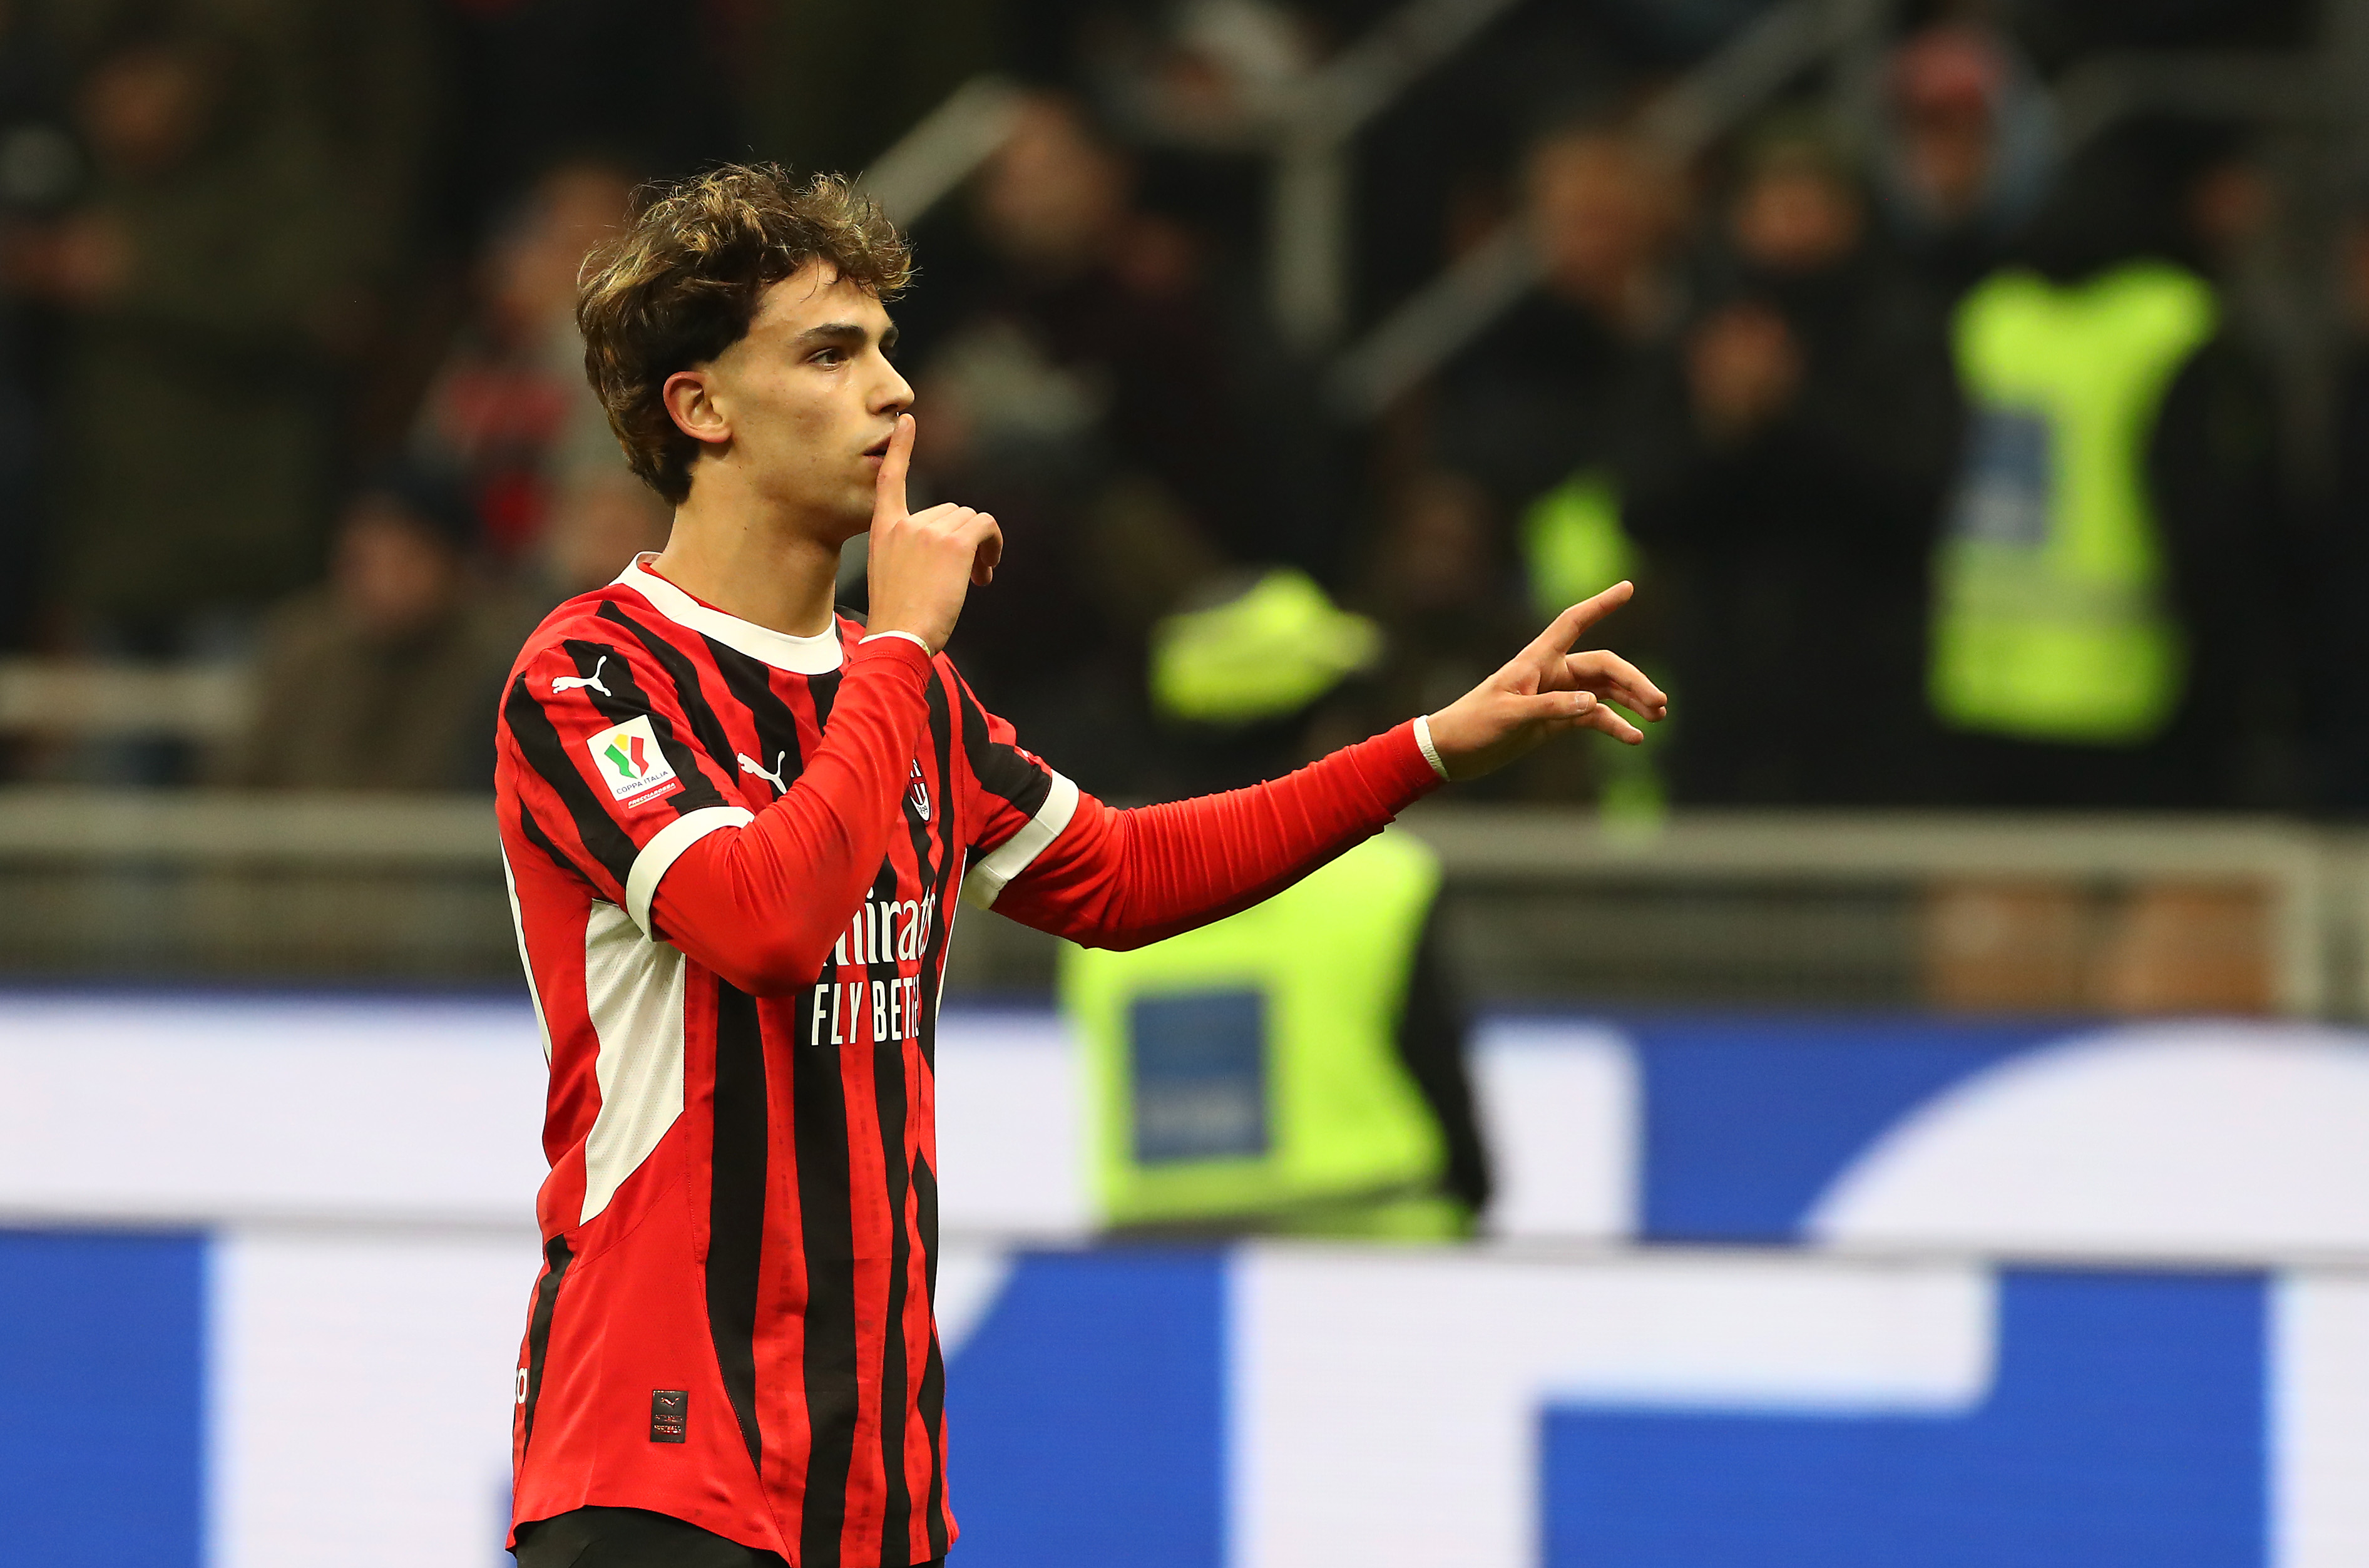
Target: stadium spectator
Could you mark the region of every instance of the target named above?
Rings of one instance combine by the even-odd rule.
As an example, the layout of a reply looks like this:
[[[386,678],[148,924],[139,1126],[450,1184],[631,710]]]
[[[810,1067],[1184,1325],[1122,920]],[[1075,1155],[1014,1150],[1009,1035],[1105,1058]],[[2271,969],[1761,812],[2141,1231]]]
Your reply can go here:
[[[1878,193],[1892,233],[1928,283],[1953,299],[2002,262],[2017,233],[2046,193],[2054,132],[2043,91],[2008,39],[1987,29],[1951,20],[1921,29],[1899,45],[1890,63],[1887,131],[1876,166]]]
[[[278,114],[250,51],[227,32],[135,17],[104,40],[76,94],[77,119],[95,172],[87,199],[16,247],[17,286],[71,316],[59,387],[63,540],[57,583],[89,647],[151,657],[189,652],[221,640],[311,570],[331,430],[324,377],[357,299],[350,234],[336,171],[303,123]]]
[[[411,445],[416,460],[462,475],[483,522],[488,553],[504,566],[525,563],[538,552],[555,493],[584,472],[625,472],[613,438],[586,381],[572,313],[578,271],[587,252],[619,224],[632,198],[633,177],[620,167],[596,159],[557,164],[537,181],[497,232],[479,268],[476,313],[427,391]]]
[[[2110,131],[2075,158],[2025,239],[2026,263],[1986,279],[1959,306],[1959,368],[1975,415],[1937,571],[1931,691],[1938,716],[1957,732],[1951,777],[1972,805],[2203,807],[2266,800],[2275,790],[2275,731],[2293,724],[2293,674],[2281,612],[2294,548],[2281,482],[2277,408],[2269,380],[2236,329],[2215,274],[2260,210],[2256,183],[2227,131],[2192,122],[2139,120]]]
[[[1228,327],[1206,288],[1196,236],[1136,202],[1132,160],[1072,102],[1048,94],[1028,101],[1010,138],[977,180],[972,214],[990,265],[971,285],[919,371],[920,456],[933,486],[954,484],[995,512],[1008,538],[1007,567],[968,611],[954,652],[985,700],[1056,750],[1068,735],[1099,790],[1130,795],[1160,790],[1144,695],[1143,648],[1148,627],[1193,586],[1230,564],[1272,558],[1277,543],[1254,475],[1253,434],[1237,414],[1223,353]]]
[[[1526,212],[1544,265],[1540,286],[1443,371],[1436,395],[1436,445],[1440,464],[1482,486],[1504,511],[1514,513],[1579,469],[1609,467],[1617,442],[1619,404],[1633,379],[1639,352],[1667,328],[1678,297],[1668,266],[1682,200],[1674,168],[1611,123],[1584,121],[1549,132],[1530,149],[1526,165]]]
[[[468,560],[477,521],[455,486],[415,470],[398,468],[362,490],[347,508],[334,540],[328,581],[281,604],[266,625],[257,667],[258,717],[229,770],[231,782],[248,787],[390,790],[489,789],[493,757],[489,726],[504,674],[531,618],[473,582]]]
[[[2348,336],[2339,370],[2328,443],[2333,483],[2310,553],[2309,589],[2295,597],[2308,617],[2299,647],[2313,800],[2325,808],[2353,818],[2369,813],[2369,615],[2363,612],[2369,604],[2369,195],[2358,197],[2341,237],[2342,307]]]
[[[1464,690],[1515,628],[1637,573],[1639,563],[1620,522],[1618,473],[1629,400],[1648,347],[1666,328],[1677,299],[1669,262],[1683,200],[1675,170],[1613,122],[1583,120],[1551,130],[1531,147],[1525,166],[1526,217],[1544,261],[1541,286],[1441,372],[1432,396],[1431,461],[1394,486],[1368,589],[1390,631],[1389,703],[1422,704],[1436,692]],[[1608,761],[1593,746],[1533,756],[1493,782],[1501,792],[1570,795],[1588,787],[1587,762]],[[1649,612],[1629,630],[1648,663],[1657,652]]]
[[[1864,196],[1850,172],[1812,127],[1774,126],[1749,143],[1696,312],[1641,393],[1624,473],[1623,521],[1654,557],[1674,614],[1669,681],[1684,703],[1669,761],[1675,798],[1711,804],[1900,804],[1922,798],[1930,785],[1919,673],[1928,550],[1961,426],[1938,304],[1869,234]],[[1797,722],[1805,703],[1825,715],[1815,727]]]

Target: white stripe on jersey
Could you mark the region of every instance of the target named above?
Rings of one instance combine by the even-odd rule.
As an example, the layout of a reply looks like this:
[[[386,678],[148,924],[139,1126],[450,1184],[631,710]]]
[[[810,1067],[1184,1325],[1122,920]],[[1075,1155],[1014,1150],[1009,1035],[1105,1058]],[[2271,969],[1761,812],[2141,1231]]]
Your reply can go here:
[[[606,1207],[621,1185],[642,1164],[682,1112],[684,1093],[684,957],[674,946],[648,940],[624,911],[604,902],[595,902],[588,918],[584,941],[588,1014],[599,1042],[596,1073],[601,1102],[585,1144],[585,1196],[579,1223],[588,1222]]]
[[[991,908],[1006,886],[1026,869],[1070,822],[1081,796],[1074,784],[1060,773],[1048,770],[1051,786],[1045,801],[1032,819],[1001,846],[979,862],[965,877],[962,884],[962,900],[982,909]]]
[[[544,1055],[548,1067],[553,1058],[553,1043],[528,948],[522,911],[512,870],[505,849],[500,851],[500,857],[521,967],[527,983],[542,1040]]]
[[[693,809],[664,827],[647,842],[635,856],[625,884],[626,913],[644,934],[651,933],[650,907],[661,879],[677,859],[700,839],[721,828],[744,826],[753,820],[753,814],[741,807],[715,806]]]

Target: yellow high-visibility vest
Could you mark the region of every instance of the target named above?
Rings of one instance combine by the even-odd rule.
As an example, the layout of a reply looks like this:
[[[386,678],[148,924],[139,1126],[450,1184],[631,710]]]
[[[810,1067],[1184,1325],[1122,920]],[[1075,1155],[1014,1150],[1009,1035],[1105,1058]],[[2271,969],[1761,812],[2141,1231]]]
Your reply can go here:
[[[1439,1125],[1400,1057],[1397,1038],[1422,929],[1441,882],[1436,855],[1413,837],[1392,830],[1367,841],[1267,901],[1225,920],[1130,953],[1064,948],[1059,981],[1062,1007],[1085,1048],[1093,1166],[1104,1222],[1115,1226],[1230,1225],[1397,1235],[1452,1235],[1465,1223],[1460,1207],[1437,1195],[1446,1152]]]
[[[2182,635],[2167,607],[2163,551],[2145,474],[2147,444],[2166,393],[2182,363],[2216,330],[2217,312],[2210,287],[2192,273],[2166,262],[2138,262],[2073,285],[2058,285],[2025,269],[1994,275],[1962,302],[1955,324],[1956,361],[1974,411],[1965,470],[1937,563],[1928,694],[1938,717],[1954,728],[2028,740],[2105,746],[2141,744],[2159,733],[2177,709],[2187,677]]]

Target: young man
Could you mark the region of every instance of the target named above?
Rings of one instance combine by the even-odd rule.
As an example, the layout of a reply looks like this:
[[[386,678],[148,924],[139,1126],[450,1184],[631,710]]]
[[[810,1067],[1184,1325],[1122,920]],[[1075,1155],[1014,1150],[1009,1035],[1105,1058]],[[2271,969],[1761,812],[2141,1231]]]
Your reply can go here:
[[[513,668],[499,722],[498,813],[521,942],[552,1066],[539,1217],[545,1253],[517,1376],[515,1542],[523,1568],[791,1563],[802,1568],[900,1568],[941,1560],[956,1533],[944,1489],[943,1363],[930,1316],[936,1242],[933,1013],[957,896],[1089,945],[1142,944],[1253,904],[1374,832],[1442,779],[1486,773],[1562,728],[1640,736],[1599,698],[1658,718],[1664,696],[1612,654],[1567,652],[1580,631],[1627,598],[1626,584],[1567,612],[1513,663],[1451,706],[1253,790],[1127,812],[1085,796],[978,706],[943,652],[971,584],[990,581],[1001,546],[993,519],[950,503],[910,513],[903,483],[916,429],[884,304],[909,278],[905,242],[841,181],[725,167],[657,199],[590,275],[578,303],[589,371],[635,470],[676,509],[668,548],[553,612]],[[841,544],[870,530],[870,627],[834,614],[832,589]]]

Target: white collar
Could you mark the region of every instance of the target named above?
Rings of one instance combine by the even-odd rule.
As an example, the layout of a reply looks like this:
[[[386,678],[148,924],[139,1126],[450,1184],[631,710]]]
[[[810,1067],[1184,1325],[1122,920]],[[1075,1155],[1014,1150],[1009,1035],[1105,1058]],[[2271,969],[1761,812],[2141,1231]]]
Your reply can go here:
[[[841,668],[842,651],[835,614],[830,630],[807,637],[783,633],[738,618],[702,603],[646,567],[656,553],[637,554],[612,584],[635,590],[664,616],[773,668],[806,676],[829,674]]]

